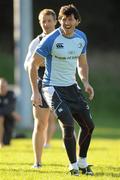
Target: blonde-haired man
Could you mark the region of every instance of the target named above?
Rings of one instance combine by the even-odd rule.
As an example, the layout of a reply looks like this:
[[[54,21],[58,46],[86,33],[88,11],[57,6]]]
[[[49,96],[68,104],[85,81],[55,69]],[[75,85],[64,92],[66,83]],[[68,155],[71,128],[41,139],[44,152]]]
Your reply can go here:
[[[42,152],[45,142],[47,147],[48,145],[48,144],[55,131],[56,127],[55,122],[55,118],[52,112],[50,112],[50,110],[43,97],[42,98],[42,105],[40,106],[35,106],[33,103],[33,108],[34,124],[34,128],[32,138],[33,147],[34,155],[34,163],[33,167],[36,168],[40,168],[41,166],[41,162]],[[55,12],[51,9],[44,9],[39,13],[38,17],[39,23],[43,31],[39,36],[38,36],[30,43],[27,55],[25,61],[24,66],[26,70],[27,71],[30,60],[35,51],[36,48],[40,42],[44,37],[50,33],[55,29],[56,22],[56,16]],[[38,75],[38,81],[37,86],[38,84],[39,91],[41,91],[42,83],[42,79],[44,74],[45,68],[45,63],[41,64],[38,70],[37,77]],[[48,130],[48,134],[47,131],[47,129]]]

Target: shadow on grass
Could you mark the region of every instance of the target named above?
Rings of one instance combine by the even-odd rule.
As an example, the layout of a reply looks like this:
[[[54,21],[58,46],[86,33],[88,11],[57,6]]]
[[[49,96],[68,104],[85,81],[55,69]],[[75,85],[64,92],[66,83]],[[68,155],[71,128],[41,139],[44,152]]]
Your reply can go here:
[[[119,167],[115,167],[109,166],[107,167],[112,170],[119,171],[120,173],[120,165]]]
[[[0,165],[18,165],[16,166],[21,165],[27,165],[32,166],[32,164],[30,163],[13,163],[9,162],[5,163],[6,162],[1,162]]]
[[[107,168],[109,173],[105,172],[104,173],[102,169],[104,168],[99,166],[98,168],[100,169],[100,172],[95,173],[95,176],[107,176],[111,177],[109,176],[116,177],[120,177],[120,165],[119,167],[109,166],[103,167],[106,168],[107,171]],[[109,172],[111,169],[111,173]]]
[[[52,174],[54,173],[55,174],[63,174],[67,173],[64,171],[60,171],[55,169],[52,171],[50,169],[50,173],[47,169],[47,171],[44,171],[40,169],[32,169],[32,168],[24,170],[24,169],[19,168],[19,169],[18,169],[13,168],[9,169],[10,174],[11,173],[13,172],[20,173],[18,172],[23,173],[21,172],[26,173],[37,173],[35,172],[42,174],[47,174],[45,173],[49,174],[47,173]],[[0,168],[0,171],[5,173],[6,171],[8,174],[8,169],[4,168]]]
[[[9,162],[5,163],[6,162],[1,162],[0,165],[9,165],[14,166],[14,165],[18,166],[21,165],[19,166],[23,165],[21,166],[27,165],[31,167],[31,169],[33,164],[31,163],[20,163],[22,162],[18,163],[16,163],[12,162],[14,163]],[[51,164],[48,163],[46,164],[42,164],[43,168],[44,167],[48,166],[47,167],[51,166],[56,167],[67,167],[65,165],[59,164],[55,164],[49,163]],[[0,168],[0,170],[1,170],[1,169]]]
[[[67,171],[60,171],[55,169],[51,171],[52,170],[48,171],[49,170],[45,171],[40,169],[32,169],[32,168],[24,170],[24,169],[19,168],[19,169],[12,168],[10,169],[9,170],[9,172],[12,173],[13,172],[20,173],[24,172],[22,173],[37,173],[35,172],[42,174],[47,174],[45,173],[50,174],[54,174],[52,173],[57,174],[62,174],[60,175],[64,174],[62,175],[69,174],[65,172]],[[109,173],[105,172],[98,172],[93,176],[97,177],[101,177],[103,176],[110,177],[120,177],[120,173],[114,172]],[[1,168],[0,171],[5,172],[3,173],[8,173],[8,170],[9,169],[3,168]],[[119,172],[119,169],[118,170]]]
[[[108,176],[111,177],[109,176],[116,177],[120,177],[120,174],[113,172],[115,173],[111,172],[113,173],[109,173],[99,172],[94,175],[96,176],[100,176],[100,177],[104,176]]]
[[[51,164],[47,163],[49,164],[43,164],[43,166],[47,166],[60,167],[67,167],[65,165],[59,164]]]

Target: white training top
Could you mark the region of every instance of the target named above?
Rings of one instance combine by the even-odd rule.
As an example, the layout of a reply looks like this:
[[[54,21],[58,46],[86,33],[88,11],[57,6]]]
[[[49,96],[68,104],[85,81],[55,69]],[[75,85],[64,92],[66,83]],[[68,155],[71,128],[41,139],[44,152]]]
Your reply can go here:
[[[29,45],[27,54],[25,59],[24,66],[25,70],[27,70],[28,64],[31,58],[35,52],[36,49],[42,38],[45,36],[43,32],[42,34],[41,34],[31,41],[30,45]],[[40,38],[41,38],[41,39],[40,40]]]
[[[76,71],[78,57],[82,54],[84,54],[86,53],[87,41],[86,35],[81,31],[77,29],[75,31],[73,36],[69,38],[62,35],[61,30],[62,29],[58,28],[47,36],[48,37],[43,38],[39,45],[38,46],[35,52],[36,53],[41,56],[45,58],[45,71],[43,79],[43,84],[49,86],[69,86],[75,83],[76,83],[75,75]]]

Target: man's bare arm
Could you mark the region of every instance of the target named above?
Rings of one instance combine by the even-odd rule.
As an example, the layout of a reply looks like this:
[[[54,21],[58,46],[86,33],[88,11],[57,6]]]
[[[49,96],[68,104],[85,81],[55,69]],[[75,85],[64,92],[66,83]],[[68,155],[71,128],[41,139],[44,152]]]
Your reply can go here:
[[[32,99],[33,104],[37,105],[41,104],[41,99],[40,94],[38,88],[37,82],[38,76],[38,71],[39,65],[40,67],[42,63],[43,65],[44,58],[40,56],[37,54],[35,54],[31,59],[28,65],[28,71],[30,83],[31,84],[32,94],[31,101]]]
[[[82,55],[79,57],[78,63],[78,67],[77,65],[78,69],[78,73],[82,82],[84,83],[82,84],[87,83],[89,82],[88,76],[89,72],[89,67],[88,66],[86,54]]]
[[[89,99],[92,100],[94,96],[94,91],[92,87],[89,83],[89,66],[88,66],[86,54],[84,54],[80,56],[78,62],[77,69],[78,67],[78,73],[81,80],[84,86],[85,90],[89,95]]]

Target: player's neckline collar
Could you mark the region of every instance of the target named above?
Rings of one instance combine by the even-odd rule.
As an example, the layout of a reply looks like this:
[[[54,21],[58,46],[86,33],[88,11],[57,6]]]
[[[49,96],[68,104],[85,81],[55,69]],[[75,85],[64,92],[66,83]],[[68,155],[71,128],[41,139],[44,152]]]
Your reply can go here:
[[[73,31],[73,35],[69,36],[67,36],[64,34],[62,29],[61,28],[60,26],[59,30],[62,36],[66,38],[71,39],[74,37],[74,33]]]

